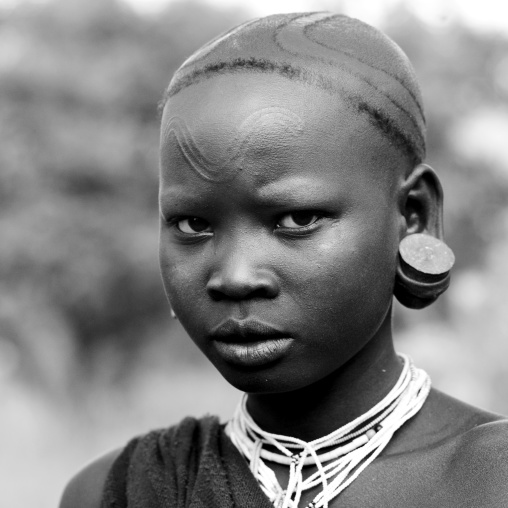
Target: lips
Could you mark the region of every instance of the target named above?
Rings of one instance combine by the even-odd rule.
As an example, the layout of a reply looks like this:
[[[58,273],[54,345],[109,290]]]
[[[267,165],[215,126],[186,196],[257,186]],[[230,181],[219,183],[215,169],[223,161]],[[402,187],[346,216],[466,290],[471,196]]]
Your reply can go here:
[[[230,319],[223,322],[213,329],[210,336],[219,355],[228,363],[246,366],[260,366],[282,358],[290,348],[293,341],[289,333],[257,320],[238,321]]]
[[[223,322],[213,329],[211,335],[211,339],[232,343],[230,342],[240,343],[288,337],[288,333],[260,321],[253,320],[243,321],[238,321],[230,319]]]

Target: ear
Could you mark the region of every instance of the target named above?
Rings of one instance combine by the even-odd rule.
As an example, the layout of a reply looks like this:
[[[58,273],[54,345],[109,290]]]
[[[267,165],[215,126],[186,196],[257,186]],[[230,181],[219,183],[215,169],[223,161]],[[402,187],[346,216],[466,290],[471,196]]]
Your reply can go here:
[[[448,287],[450,280],[450,271],[454,262],[454,254],[443,241],[443,223],[442,219],[443,195],[441,184],[435,172],[427,165],[419,164],[404,181],[401,190],[399,205],[404,224],[402,228],[394,289],[394,294],[399,301],[407,307],[417,309],[425,307],[435,301]]]
[[[443,193],[441,184],[439,178],[431,167],[425,164],[419,164],[414,169],[404,182],[401,189],[400,210],[405,220],[406,227],[402,237],[412,234],[421,233],[443,240]]]

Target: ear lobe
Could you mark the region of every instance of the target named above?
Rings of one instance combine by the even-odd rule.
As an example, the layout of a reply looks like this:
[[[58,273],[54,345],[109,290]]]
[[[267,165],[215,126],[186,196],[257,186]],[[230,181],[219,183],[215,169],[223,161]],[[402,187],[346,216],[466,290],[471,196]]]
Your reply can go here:
[[[441,184],[437,176],[430,166],[422,164],[414,169],[402,186],[401,203],[401,213],[405,219],[405,230],[400,243],[394,294],[403,305],[412,308],[422,308],[434,302],[442,292],[447,289],[450,279],[450,270],[454,262],[453,252],[443,243],[443,224],[442,217],[443,195]]]
[[[425,164],[420,164],[413,170],[404,183],[402,189],[401,212],[406,220],[406,235],[411,234],[420,233],[427,234],[439,239],[443,239],[443,193],[441,184],[439,178],[431,167]]]

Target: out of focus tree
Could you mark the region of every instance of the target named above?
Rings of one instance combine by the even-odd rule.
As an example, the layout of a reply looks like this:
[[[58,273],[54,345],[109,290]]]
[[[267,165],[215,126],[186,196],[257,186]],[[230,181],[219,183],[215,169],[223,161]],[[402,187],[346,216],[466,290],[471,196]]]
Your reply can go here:
[[[0,16],[0,167],[0,345],[20,360],[21,374],[56,391],[67,385],[68,376],[90,376],[109,348],[117,349],[119,361],[112,366],[112,376],[123,371],[139,346],[170,329],[157,264],[157,242],[158,102],[173,70],[193,51],[214,36],[239,22],[242,16],[236,11],[222,12],[195,2],[176,3],[156,17],[141,17],[114,0],[59,0],[45,4],[25,4]]]

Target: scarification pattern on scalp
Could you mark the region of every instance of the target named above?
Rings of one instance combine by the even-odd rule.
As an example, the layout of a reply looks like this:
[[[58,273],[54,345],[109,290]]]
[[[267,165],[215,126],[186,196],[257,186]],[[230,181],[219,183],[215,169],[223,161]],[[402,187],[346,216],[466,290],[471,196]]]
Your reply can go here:
[[[175,75],[165,93],[160,105],[162,110],[167,100],[186,88],[218,75],[243,72],[260,73],[274,73],[291,80],[313,85],[332,93],[338,93],[348,105],[367,117],[370,123],[406,154],[413,164],[421,162],[425,156],[425,118],[419,96],[418,86],[411,67],[402,51],[390,40],[368,25],[342,15],[329,15],[325,13],[300,13],[288,15],[275,15],[245,23],[216,38],[188,59]],[[365,58],[342,45],[355,47],[358,40],[358,53],[367,48]],[[376,59],[379,53],[384,60],[386,69]],[[331,40],[331,44],[326,43],[326,36]],[[376,47],[379,38],[381,50]],[[338,25],[329,24],[338,20]]]
[[[255,57],[237,58],[231,61],[223,61],[216,63],[205,65],[203,68],[195,69],[177,81],[167,89],[166,96],[166,100],[175,95],[183,89],[189,86],[210,78],[217,74],[225,74],[229,72],[242,71],[275,72],[290,79],[312,82],[311,74],[305,70],[294,66],[288,63],[278,63],[263,59],[259,59]]]
[[[168,89],[168,97],[173,96],[186,86],[187,79],[191,85],[204,79],[208,79],[217,74],[238,71],[267,72],[274,72],[291,79],[307,83],[329,92],[339,92],[347,104],[354,107],[361,113],[366,113],[371,124],[390,138],[394,145],[400,148],[408,156],[412,163],[416,164],[424,157],[420,149],[391,119],[380,110],[376,110],[358,96],[352,95],[325,76],[319,75],[312,75],[305,70],[288,64],[280,64],[264,60],[258,60],[254,58],[244,59],[238,58],[231,62],[220,62],[220,64],[212,64],[200,69],[195,70],[178,83],[180,86],[173,89]]]
[[[320,23],[324,23],[331,20],[341,18],[348,22],[348,16],[337,14],[327,17],[327,18],[310,23],[304,28],[304,34],[315,43],[331,50],[336,51],[357,61],[371,68],[384,74],[398,82],[407,92],[410,95],[424,120],[425,118],[423,108],[418,98],[396,74],[387,71],[381,67],[373,64],[349,51],[337,48],[335,48],[313,38],[309,34],[310,30],[315,27]],[[357,75],[355,76],[367,80],[363,76]],[[405,113],[410,114],[409,112],[401,108]],[[375,86],[372,83],[368,82],[371,86]]]
[[[376,112],[371,124],[377,127],[386,126],[380,130],[389,137],[392,133],[398,138],[392,140],[408,154],[412,151],[418,152],[415,161],[423,159],[424,155],[418,146],[425,143],[420,131],[420,127],[413,114],[395,99],[386,93],[365,76],[352,70],[342,63],[313,54],[311,58],[341,71],[342,73],[352,76],[373,89],[408,118],[420,139],[415,142],[411,142],[409,137],[404,134],[402,130],[397,128],[394,122],[378,108],[368,107],[361,108],[361,111],[369,114]],[[381,73],[397,82],[411,98],[421,115],[422,123],[425,123],[422,107],[416,97],[397,76],[369,63],[365,60],[357,57],[349,52],[327,45],[310,37],[308,33],[310,29],[331,20],[339,18],[349,20],[345,15],[331,15],[306,24],[301,31],[308,41],[352,59],[372,69]],[[291,54],[297,58],[310,57],[304,53],[292,51],[287,45],[282,44],[280,36],[284,29],[290,24],[304,17],[301,16],[279,25],[275,31],[274,42],[281,50]],[[345,92],[345,88],[336,86],[332,90]],[[350,100],[354,95],[348,94]],[[385,127],[389,124],[390,128]]]
[[[179,69],[183,69],[191,65],[195,65],[206,58],[212,51],[218,51],[220,47],[229,37],[251,25],[258,23],[261,18],[257,18],[243,23],[219,35],[204,45],[186,60],[184,62]]]

